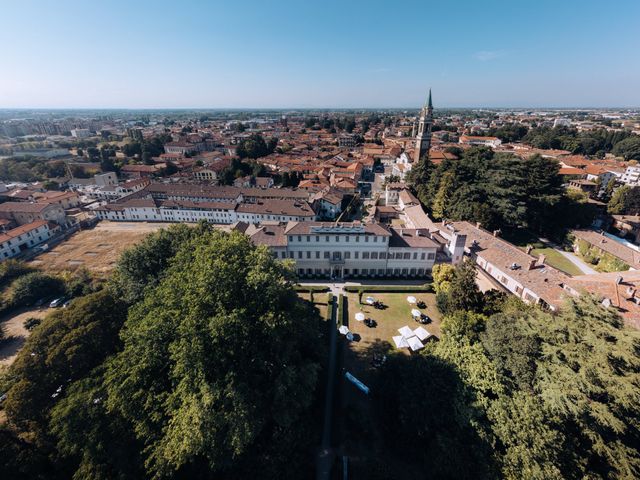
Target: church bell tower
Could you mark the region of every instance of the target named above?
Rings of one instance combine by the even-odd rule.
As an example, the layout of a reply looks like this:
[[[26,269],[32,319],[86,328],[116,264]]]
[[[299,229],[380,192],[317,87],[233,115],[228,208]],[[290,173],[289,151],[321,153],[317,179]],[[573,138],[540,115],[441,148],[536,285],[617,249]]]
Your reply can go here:
[[[431,145],[431,141],[433,118],[433,109],[431,92],[430,88],[427,104],[422,107],[417,131],[414,158],[414,163],[416,163],[423,157],[428,154]]]

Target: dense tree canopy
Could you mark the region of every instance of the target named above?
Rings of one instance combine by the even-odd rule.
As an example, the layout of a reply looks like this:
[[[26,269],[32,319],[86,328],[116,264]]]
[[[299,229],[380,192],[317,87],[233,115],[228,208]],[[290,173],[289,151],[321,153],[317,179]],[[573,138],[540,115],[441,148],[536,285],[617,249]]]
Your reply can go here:
[[[538,148],[567,150],[576,154],[595,155],[603,157],[605,153],[613,152],[617,155],[629,155],[627,159],[636,158],[640,153],[638,146],[639,137],[627,131],[614,131],[603,129],[580,132],[576,129],[567,127],[537,127],[531,129],[521,140]]]
[[[590,224],[596,212],[588,204],[576,200],[564,192],[557,161],[536,155],[526,160],[503,154],[496,154],[489,148],[471,148],[462,154],[459,160],[446,160],[434,167],[427,159],[419,161],[410,179],[417,196],[435,219],[479,221],[487,229],[502,227],[524,227],[543,233],[555,233],[567,227]]]
[[[287,263],[277,262],[266,248],[253,246],[245,235],[216,232],[207,224],[192,227],[180,225],[154,234],[124,255],[108,288],[74,301],[69,308],[58,310],[37,325],[5,377],[0,378],[2,389],[8,388],[4,405],[9,427],[0,431],[1,451],[11,456],[0,461],[0,477],[13,478],[135,479],[140,478],[297,478],[310,476],[319,434],[317,397],[324,342],[316,309],[299,299],[292,287],[293,271]]]
[[[254,133],[248,138],[241,141],[236,148],[236,154],[241,159],[246,158],[255,159],[266,156],[274,152],[279,140],[274,137],[267,141],[258,133]]]

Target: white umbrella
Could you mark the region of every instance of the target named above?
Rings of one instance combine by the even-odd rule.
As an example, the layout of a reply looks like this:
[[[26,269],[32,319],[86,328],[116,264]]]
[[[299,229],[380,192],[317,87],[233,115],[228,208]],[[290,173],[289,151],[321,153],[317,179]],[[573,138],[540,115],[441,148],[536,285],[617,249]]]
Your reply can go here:
[[[406,338],[408,338],[414,335],[413,332],[413,331],[410,327],[406,326],[401,327],[403,328],[398,329],[398,331],[400,334]]]
[[[431,335],[428,331],[421,326],[417,328],[416,328],[413,333],[418,339],[422,341],[430,337]]]
[[[397,348],[405,348],[409,347],[409,345],[406,338],[400,335],[392,337],[395,344]]]
[[[372,305],[374,302],[375,304],[375,299],[373,297],[369,296],[370,297],[366,297],[366,303]]]
[[[422,313],[417,309],[412,309],[411,312],[412,316],[415,317],[421,317],[422,315]]]
[[[407,339],[408,344],[412,351],[415,351],[424,348],[424,344],[416,337],[415,336]]]
[[[412,296],[408,296],[407,299],[407,301],[411,304],[415,304],[417,301],[416,297]]]
[[[364,313],[362,312],[358,312],[357,314],[356,312],[355,319],[358,321],[362,321],[366,318]]]
[[[344,335],[348,334],[349,332],[349,328],[347,326],[343,325],[339,327],[339,332]]]

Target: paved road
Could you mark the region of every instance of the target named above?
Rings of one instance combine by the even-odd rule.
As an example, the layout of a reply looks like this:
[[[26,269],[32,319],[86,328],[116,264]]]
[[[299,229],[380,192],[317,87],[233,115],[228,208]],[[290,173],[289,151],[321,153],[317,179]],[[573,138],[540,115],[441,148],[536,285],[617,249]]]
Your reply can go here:
[[[568,252],[560,248],[557,244],[546,238],[541,237],[538,239],[549,247],[554,249],[570,261],[579,269],[585,274],[594,274],[599,273],[591,267],[585,262],[572,252]]]
[[[555,249],[570,261],[585,274],[594,274],[599,273],[592,268],[573,253],[564,251],[560,249],[556,248]]]

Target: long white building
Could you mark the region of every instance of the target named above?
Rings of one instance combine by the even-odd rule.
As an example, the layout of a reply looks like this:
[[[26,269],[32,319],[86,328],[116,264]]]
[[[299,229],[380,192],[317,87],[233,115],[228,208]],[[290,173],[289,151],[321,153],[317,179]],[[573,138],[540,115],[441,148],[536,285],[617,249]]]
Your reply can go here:
[[[224,201],[157,200],[153,198],[136,198],[120,203],[106,204],[95,209],[96,216],[101,219],[119,221],[172,222],[197,222],[203,220],[213,223],[224,224],[231,224],[241,221],[249,223],[257,223],[273,221],[286,222],[300,222],[316,220],[316,214],[306,201],[284,200],[269,200],[264,202],[260,201],[255,203],[239,203]]]

